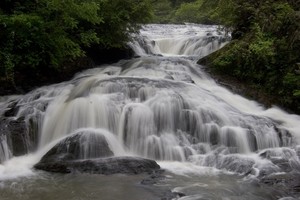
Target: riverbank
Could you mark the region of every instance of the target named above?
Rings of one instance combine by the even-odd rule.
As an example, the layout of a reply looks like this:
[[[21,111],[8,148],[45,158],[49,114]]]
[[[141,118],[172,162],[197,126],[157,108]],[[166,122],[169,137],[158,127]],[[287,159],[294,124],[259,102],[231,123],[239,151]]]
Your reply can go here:
[[[279,88],[277,88],[278,91],[271,94],[266,85],[255,83],[249,80],[243,79],[234,75],[229,72],[222,71],[217,68],[214,64],[214,60],[217,59],[219,55],[222,55],[222,52],[226,52],[228,47],[225,46],[224,49],[221,49],[205,57],[200,59],[197,63],[203,66],[203,68],[216,82],[232,91],[233,92],[253,100],[258,102],[268,108],[275,106],[293,114],[300,114],[299,105],[295,100],[291,101],[292,97],[285,97],[282,95],[280,95]],[[286,91],[283,93],[287,93]]]
[[[234,93],[238,94],[252,100],[256,101],[261,104],[266,108],[269,108],[273,106],[280,107],[280,106],[276,100],[277,97],[268,94],[261,89],[257,88],[248,84],[247,83],[237,79],[237,78],[224,74],[219,73],[215,71],[211,68],[207,66],[202,66],[206,73],[207,73],[220,85],[225,87]],[[285,109],[289,112],[294,112],[291,110],[286,108],[282,108]]]

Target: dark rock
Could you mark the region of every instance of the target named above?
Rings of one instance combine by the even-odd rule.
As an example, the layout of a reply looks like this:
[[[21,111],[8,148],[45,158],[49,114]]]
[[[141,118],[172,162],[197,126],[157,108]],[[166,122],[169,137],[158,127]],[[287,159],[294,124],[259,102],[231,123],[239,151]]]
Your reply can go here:
[[[162,180],[166,178],[165,177],[163,174],[164,170],[157,170],[155,171],[148,177],[142,180],[141,183],[143,185],[153,185]]]
[[[211,126],[210,132],[209,136],[210,142],[212,145],[217,145],[219,143],[220,139],[219,131],[217,125],[216,126],[215,124]]]
[[[178,198],[186,196],[184,193],[178,192],[167,191],[161,199],[162,200],[167,200],[178,199]]]
[[[247,136],[250,146],[251,151],[254,152],[258,150],[258,145],[256,137],[254,131],[250,129],[251,130],[248,130]]]
[[[296,153],[300,161],[300,146],[297,146],[296,149]]]
[[[273,157],[274,158],[270,158],[271,162],[275,165],[279,167],[282,171],[287,172],[291,172],[293,169],[291,167],[288,159]]]
[[[76,172],[98,174],[114,174],[118,173],[131,174],[138,174],[146,172],[151,173],[151,172],[160,168],[155,161],[141,158],[129,157],[109,157],[114,155],[110,149],[105,137],[101,133],[93,132],[93,130],[82,130],[82,131],[74,134],[62,140],[51,149],[44,155],[39,163],[34,168],[52,172],[67,173]]]
[[[279,189],[286,192],[286,193],[295,195],[296,193],[297,197],[300,193],[300,174],[298,173],[286,173],[282,174],[272,174],[261,179],[261,183],[274,187],[276,187],[281,188]]]
[[[143,185],[153,185],[157,183],[158,182],[154,179],[148,178],[144,179],[141,181],[142,186]]]
[[[171,191],[169,188],[170,187],[163,187],[155,185],[155,184],[163,182],[163,180],[167,177],[163,175],[164,171],[164,170],[159,169],[161,170],[156,170],[149,175],[150,176],[146,178],[141,181],[141,186],[153,194],[159,198],[157,199],[166,200],[178,199],[181,197],[185,196],[186,195],[180,192]]]
[[[43,163],[56,163],[57,165],[62,161],[68,161],[81,159],[85,159],[105,157],[109,157],[114,155],[110,149],[105,137],[103,135],[90,131],[83,131],[72,135],[62,140],[47,152],[42,158],[40,162]]]
[[[26,154],[30,151],[30,141],[28,137],[27,127],[25,121],[22,119],[18,119],[16,120],[10,121],[7,126],[10,132],[11,143],[13,151],[13,155],[16,156],[18,156]]]
[[[26,123],[23,118],[15,119],[7,118],[4,118],[0,119],[0,136],[5,134],[7,144],[13,156],[18,156],[26,154],[31,151],[32,147],[33,149],[33,144],[29,137],[28,133],[28,129],[26,125]]]
[[[252,169],[252,168],[255,163],[252,159],[248,159],[234,156],[232,155],[228,155],[227,157],[226,155],[220,163],[219,161],[217,167],[220,169],[225,169],[229,171],[235,172],[240,174],[244,174],[245,175],[251,173]]]
[[[169,75],[167,75],[163,78],[167,79],[174,80],[173,76]]]
[[[278,166],[274,165],[269,165],[265,167],[264,167],[259,170],[259,173],[257,177],[260,179],[264,177],[266,177],[270,175],[270,174],[279,173],[280,171]]]
[[[6,110],[3,114],[4,117],[12,117],[16,116],[17,112],[18,112],[19,108],[17,105],[17,101],[11,101],[8,105]]]
[[[291,146],[292,144],[292,137],[293,137],[291,133],[287,130],[282,128],[279,128],[275,126],[275,129],[277,133],[280,140],[280,146]]]
[[[258,153],[258,154],[261,158],[270,159],[273,155],[274,157],[273,153],[274,154],[272,150],[270,149],[266,149],[268,150],[264,150]]]
[[[184,155],[186,159],[190,156],[194,154],[193,153],[191,149],[189,147],[185,146],[184,148],[183,146]]]
[[[73,172],[97,174],[103,174],[107,175],[120,173],[123,174],[134,174],[147,173],[151,173],[156,170],[160,169],[159,165],[154,161],[152,160],[134,157],[113,157],[109,158],[104,158],[84,160],[59,160],[55,162],[40,162],[34,166],[37,169],[48,171],[50,172],[69,173]]]

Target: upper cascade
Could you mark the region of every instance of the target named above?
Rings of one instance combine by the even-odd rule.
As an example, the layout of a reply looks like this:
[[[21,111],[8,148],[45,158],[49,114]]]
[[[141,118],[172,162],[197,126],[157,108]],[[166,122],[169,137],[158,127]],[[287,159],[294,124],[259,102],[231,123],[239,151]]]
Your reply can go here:
[[[221,48],[231,39],[230,34],[222,30],[222,27],[201,25],[192,24],[182,25],[157,25],[146,25],[141,29],[140,34],[136,36],[136,40],[130,44],[134,50],[136,54],[141,56],[146,55],[152,55],[175,56],[186,56],[200,58],[205,56]]]

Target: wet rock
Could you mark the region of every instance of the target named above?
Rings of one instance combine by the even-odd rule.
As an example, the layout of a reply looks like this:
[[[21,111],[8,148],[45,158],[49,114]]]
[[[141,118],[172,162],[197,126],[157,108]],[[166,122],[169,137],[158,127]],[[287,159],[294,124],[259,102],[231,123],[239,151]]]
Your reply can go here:
[[[12,157],[12,154],[10,148],[8,146],[7,141],[7,137],[4,135],[0,135],[0,164]]]
[[[153,185],[166,178],[165,177],[163,174],[164,170],[157,170],[155,171],[148,177],[142,180],[141,183],[143,185]]]
[[[17,112],[18,112],[19,108],[17,105],[17,101],[12,101],[8,104],[7,108],[3,114],[4,117],[12,117],[16,116]]]
[[[291,172],[293,170],[291,166],[290,165],[289,160],[283,158],[279,158],[273,157],[275,158],[270,158],[270,161],[275,165],[279,167],[282,171],[287,172]]]
[[[258,176],[258,178],[261,178],[269,176],[270,174],[279,173],[280,173],[280,168],[277,166],[271,163],[271,164],[264,167],[260,168]]]
[[[109,157],[114,155],[109,146],[104,136],[93,132],[83,131],[82,132],[76,133],[62,140],[47,152],[42,158],[40,162],[43,163],[57,163],[57,164],[61,161],[68,161],[82,159],[98,158],[105,157]]]
[[[104,174],[114,174],[118,173],[129,174],[138,174],[146,172],[151,173],[151,172],[160,168],[158,164],[154,161],[146,159],[133,157],[110,157],[114,155],[106,139],[101,133],[93,132],[93,130],[82,130],[62,140],[51,149],[44,155],[39,163],[35,165],[35,168],[51,172],[68,173],[77,172],[81,173]]]
[[[296,153],[300,161],[300,146],[299,144],[296,148]]]
[[[249,142],[249,146],[252,152],[254,152],[258,150],[258,146],[257,141],[255,134],[253,130],[249,130],[247,136],[247,138]]]
[[[160,166],[156,162],[152,160],[135,157],[111,157],[109,158],[103,158],[83,160],[58,160],[54,162],[48,162],[42,161],[34,166],[37,169],[43,170],[51,172],[66,173],[84,173],[99,174],[103,174],[108,175],[121,173],[122,174],[134,174],[147,173],[151,173],[156,170],[160,170]]]
[[[272,170],[273,172],[277,171],[284,172],[300,172],[300,161],[297,154],[297,149],[289,148],[281,148],[279,149],[273,149],[265,150],[259,153],[259,156],[263,158],[268,159],[273,166],[272,168],[276,171]],[[267,175],[270,174],[269,172]]]
[[[210,142],[212,145],[216,145],[219,144],[220,138],[219,131],[217,125],[212,125],[214,126],[211,126],[210,134],[209,136]]]
[[[12,154],[12,156],[18,156],[26,154],[33,148],[33,144],[29,137],[28,133],[28,129],[26,125],[26,123],[23,118],[15,119],[7,118],[4,118],[0,119],[0,136],[5,136],[7,145],[9,148]]]
[[[163,78],[167,79],[174,80],[174,77],[170,75],[167,75]]]
[[[300,192],[300,174],[298,173],[279,173],[281,174],[276,173],[274,174],[272,174],[261,179],[261,183],[274,187],[277,187],[284,192],[290,194],[299,196]]]
[[[193,153],[191,149],[192,148],[190,148],[186,146],[184,148],[183,146],[184,156],[186,159],[190,156],[194,154]]]
[[[280,140],[280,146],[291,146],[292,144],[292,135],[288,130],[281,128],[275,127],[275,129],[277,133]]]
[[[232,155],[227,155],[229,156],[224,156],[221,161],[218,162],[217,167],[220,169],[225,169],[229,171],[235,172],[240,174],[244,174],[245,175],[251,173],[252,169],[252,168],[255,163],[252,159],[248,159],[234,156]]]
[[[167,191],[161,199],[162,200],[169,200],[178,199],[187,195],[183,194],[185,193],[177,192]]]
[[[142,186],[143,185],[153,185],[157,183],[158,182],[154,179],[148,178],[144,179],[141,181]]]

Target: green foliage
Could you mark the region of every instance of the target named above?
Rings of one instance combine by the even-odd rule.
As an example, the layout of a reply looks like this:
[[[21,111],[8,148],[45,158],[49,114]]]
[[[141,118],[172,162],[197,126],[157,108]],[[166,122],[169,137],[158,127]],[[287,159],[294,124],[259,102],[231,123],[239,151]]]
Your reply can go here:
[[[229,6],[224,10],[231,7],[231,14],[221,20],[234,31],[232,33],[233,41],[228,46],[212,55],[209,59],[211,60],[211,65],[218,71],[232,76],[249,83],[253,87],[261,89],[273,95],[284,97],[277,100],[277,103],[293,109],[296,112],[300,113],[300,107],[299,103],[300,93],[300,75],[299,69],[300,57],[299,53],[300,45],[300,21],[299,6],[297,9],[294,4],[290,4],[289,1],[281,0],[277,1],[273,0],[266,1],[250,0],[220,0],[219,5],[223,2],[227,1]],[[222,16],[219,14],[225,12],[220,6],[216,11],[216,16]]]
[[[190,3],[185,3],[181,4],[179,8],[176,10],[175,15],[175,19],[179,22],[189,22],[196,23],[202,21],[203,16],[202,15],[199,11],[203,3],[203,0],[198,0],[198,1]]]
[[[195,6],[199,0],[152,0],[151,3],[154,9],[154,17],[152,21],[154,23],[174,23],[191,22],[196,21],[197,17],[198,16],[193,16],[190,12],[192,11],[195,15],[196,13],[194,12],[198,10],[197,6]]]
[[[70,62],[86,54],[85,49],[93,45],[99,45],[106,48],[115,47],[122,47],[130,38],[130,34],[139,29],[139,24],[149,21],[152,15],[151,8],[149,1],[145,0],[64,0],[6,0],[0,2],[0,68],[0,80],[9,80],[13,81],[16,73],[21,74],[25,72],[31,73],[32,72],[37,73],[48,68],[62,68],[64,63]]]
[[[286,74],[283,80],[283,82],[286,88],[290,89],[295,97],[300,98],[300,72],[296,73],[296,71],[292,72],[290,72]]]
[[[171,0],[152,0],[152,3],[154,12],[154,16],[152,22],[157,23],[167,23],[171,22],[175,11],[175,9],[170,1]]]
[[[146,0],[101,0],[100,5],[101,10],[100,10],[99,14],[103,19],[103,23],[96,27],[96,32],[98,33],[101,44],[108,47],[120,47],[124,45],[130,38],[130,33],[137,31],[140,27],[140,24],[148,22],[152,19],[152,8],[150,2]]]
[[[183,23],[187,22],[207,24],[221,24],[225,25],[228,21],[228,19],[233,16],[229,14],[232,10],[232,5],[231,1],[227,0],[151,0],[154,7],[154,11],[155,15],[154,22],[159,23]]]

